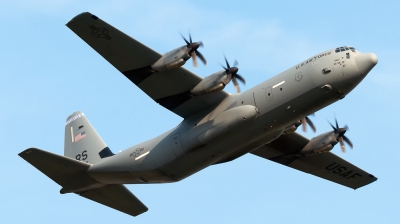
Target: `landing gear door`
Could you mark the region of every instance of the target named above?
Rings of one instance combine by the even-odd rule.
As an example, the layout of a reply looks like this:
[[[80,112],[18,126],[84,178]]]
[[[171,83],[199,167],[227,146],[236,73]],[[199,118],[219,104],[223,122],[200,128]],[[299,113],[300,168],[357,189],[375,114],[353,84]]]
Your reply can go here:
[[[176,156],[178,157],[184,153],[183,149],[181,144],[180,137],[179,133],[177,133],[171,136],[171,142],[173,150]]]

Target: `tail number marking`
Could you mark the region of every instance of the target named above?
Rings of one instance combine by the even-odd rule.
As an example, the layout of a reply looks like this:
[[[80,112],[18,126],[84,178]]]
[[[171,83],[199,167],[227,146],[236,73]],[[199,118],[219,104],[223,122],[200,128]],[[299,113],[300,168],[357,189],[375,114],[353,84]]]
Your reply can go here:
[[[81,160],[86,160],[88,158],[87,151],[88,150],[84,150],[81,154],[76,155],[76,160],[83,161]]]

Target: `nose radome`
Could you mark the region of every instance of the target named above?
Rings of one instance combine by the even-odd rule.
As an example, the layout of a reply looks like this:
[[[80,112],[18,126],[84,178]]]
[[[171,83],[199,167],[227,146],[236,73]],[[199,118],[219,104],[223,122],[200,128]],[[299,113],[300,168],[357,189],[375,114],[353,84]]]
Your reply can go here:
[[[378,57],[373,53],[368,53],[366,54],[358,54],[355,59],[357,66],[361,74],[365,76],[366,75],[367,75],[372,68],[376,65],[378,61]]]

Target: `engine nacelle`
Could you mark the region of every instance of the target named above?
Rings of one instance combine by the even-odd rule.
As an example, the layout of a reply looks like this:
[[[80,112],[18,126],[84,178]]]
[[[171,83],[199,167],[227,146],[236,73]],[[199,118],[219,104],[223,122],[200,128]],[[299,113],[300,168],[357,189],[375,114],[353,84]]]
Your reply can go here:
[[[334,132],[327,132],[311,139],[309,143],[300,151],[300,154],[307,156],[330,151],[338,142],[336,136]]]
[[[224,89],[226,85],[231,81],[230,76],[229,74],[228,76],[224,70],[215,73],[209,76],[204,78],[202,81],[191,90],[191,93],[196,96],[214,92],[220,91]]]
[[[152,68],[155,72],[159,72],[174,68],[177,68],[183,66],[190,57],[188,53],[188,51],[187,46],[183,46],[168,52],[165,54],[151,66]]]

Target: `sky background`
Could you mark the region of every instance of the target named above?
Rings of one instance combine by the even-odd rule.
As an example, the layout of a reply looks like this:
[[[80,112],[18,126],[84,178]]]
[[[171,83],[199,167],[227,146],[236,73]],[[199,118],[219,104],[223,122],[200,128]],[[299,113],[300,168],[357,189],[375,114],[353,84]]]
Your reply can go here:
[[[40,0],[20,1],[1,1],[0,14],[0,102],[1,106],[0,117],[0,173],[1,177],[0,206],[1,223],[233,223],[393,223],[400,220],[399,165],[400,151],[398,143],[400,118],[399,91],[400,18],[398,1],[242,1],[189,1],[181,0],[159,1],[116,1]],[[164,53],[184,44],[179,34],[191,32],[194,41],[202,40],[205,47],[199,50],[208,59],[208,65],[194,69],[190,60],[185,67],[203,77],[220,70],[224,53],[232,63],[236,58],[239,62],[239,72],[248,83],[240,88],[244,91],[322,51],[346,45],[353,46],[363,53],[374,52],[380,61],[359,86],[344,99],[317,112],[312,119],[318,130],[316,134],[299,132],[309,138],[332,129],[326,120],[334,121],[335,115],[341,126],[347,125],[351,128],[346,134],[354,144],[354,149],[342,154],[338,145],[333,152],[377,177],[377,181],[356,191],[252,155],[246,155],[232,162],[207,168],[177,183],[152,185],[126,185],[150,210],[136,218],[72,194],[61,195],[59,186],[17,155],[28,147],[36,147],[63,155],[65,118],[77,110],[82,110],[114,153],[156,136],[176,126],[182,119],[154,102],[64,25],[71,19],[86,10],[92,13],[160,53]],[[225,91],[235,93],[231,83]]]

